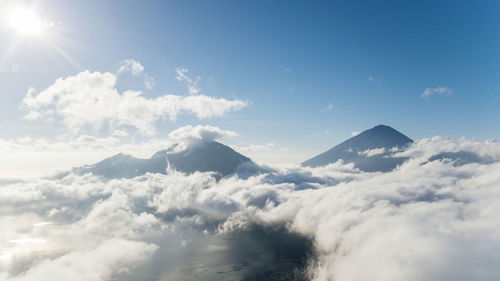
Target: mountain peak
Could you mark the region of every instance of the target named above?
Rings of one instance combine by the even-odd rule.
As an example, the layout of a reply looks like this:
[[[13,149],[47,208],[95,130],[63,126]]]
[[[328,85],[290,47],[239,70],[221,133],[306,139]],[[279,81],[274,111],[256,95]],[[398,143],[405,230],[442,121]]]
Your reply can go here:
[[[392,132],[398,132],[398,133],[400,132],[390,126],[381,124],[377,125],[372,128],[365,131],[373,131],[389,133]]]
[[[395,130],[391,127],[383,124],[380,124],[376,126],[371,129],[378,129],[387,128]]]
[[[219,176],[225,176],[236,172],[239,165],[245,162],[251,162],[251,159],[235,151],[229,147],[220,143],[213,141],[201,142],[181,150],[179,144],[175,144],[167,149],[159,151],[154,154],[148,159],[142,159],[121,153],[91,165],[75,169],[79,172],[84,173],[88,172],[110,178],[130,178],[149,173],[160,173],[165,174],[168,166],[176,170],[186,173],[192,173],[197,171],[204,172],[210,171],[215,173]]]
[[[390,150],[396,147],[400,149],[405,147],[414,141],[392,127],[384,125],[377,125],[343,142],[329,150],[314,157],[302,163],[302,165],[314,167],[327,165],[335,162],[341,159],[345,162],[354,163],[357,168],[366,171],[389,171],[405,160],[403,159],[390,157]]]

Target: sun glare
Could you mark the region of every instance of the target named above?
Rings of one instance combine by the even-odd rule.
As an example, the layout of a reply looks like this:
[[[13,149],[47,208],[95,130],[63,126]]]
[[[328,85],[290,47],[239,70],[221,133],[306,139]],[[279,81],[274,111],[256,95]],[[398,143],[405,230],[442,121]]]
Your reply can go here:
[[[15,30],[19,33],[25,35],[41,35],[44,29],[44,24],[42,20],[32,11],[24,8],[18,8],[11,11],[8,16],[8,23],[11,28]]]

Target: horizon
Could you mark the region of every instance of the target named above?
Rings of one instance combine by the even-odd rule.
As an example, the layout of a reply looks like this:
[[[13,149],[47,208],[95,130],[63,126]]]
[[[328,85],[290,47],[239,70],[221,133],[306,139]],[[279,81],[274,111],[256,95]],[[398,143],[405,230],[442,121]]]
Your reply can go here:
[[[450,2],[393,2],[376,5],[363,1],[349,4],[341,2],[302,4],[298,2],[208,3],[196,1],[191,5],[181,1],[137,3],[133,1],[85,2],[6,0],[1,3],[0,43],[3,50],[0,57],[0,87],[4,93],[1,115],[3,122],[0,137],[4,149],[23,146],[23,142],[76,143],[79,138],[94,138],[94,146],[113,142],[129,146],[152,139],[167,139],[170,132],[187,125],[208,125],[235,132],[237,136],[224,139],[226,144],[240,148],[256,160],[271,164],[297,163],[311,157],[376,124],[388,124],[416,140],[439,135],[455,139],[463,137],[474,140],[500,139],[500,132],[495,125],[500,119],[496,113],[500,100],[494,93],[500,89],[494,74],[498,72],[498,41],[490,34],[498,32],[498,2]],[[62,162],[56,166],[75,166],[98,160],[98,156],[72,161],[60,155]],[[107,93],[96,104],[91,102],[86,91]],[[102,85],[88,85],[87,90],[73,88],[91,83],[92,79],[102,79]],[[28,17],[32,26],[12,20],[14,11],[16,17]],[[89,110],[99,104],[105,107],[89,114]],[[116,16],[109,17],[104,11],[114,9]],[[88,110],[76,104],[87,104]],[[78,150],[69,153],[75,158]]]
[[[16,159],[22,167],[23,172],[19,174],[12,171],[18,171],[20,167],[7,160],[5,164],[13,167],[12,168],[4,167],[0,173],[0,180],[8,181],[23,178],[36,177],[64,172],[83,166],[94,164],[120,154],[129,155],[138,159],[148,159],[156,153],[187,142],[196,141],[208,142],[213,141],[224,145],[243,155],[248,157],[253,161],[261,165],[266,165],[272,167],[291,167],[299,165],[320,155],[351,139],[355,138],[363,132],[370,131],[378,127],[387,127],[407,137],[409,136],[386,124],[379,124],[359,132],[353,131],[349,137],[320,151],[297,156],[291,161],[281,161],[276,159],[274,154],[267,155],[271,146],[275,146],[275,143],[269,144],[265,147],[259,147],[255,148],[251,145],[247,147],[240,147],[223,141],[236,137],[237,133],[228,130],[224,131],[217,127],[207,126],[185,126],[172,131],[167,138],[155,143],[140,143],[129,147],[125,144],[118,146],[118,148],[107,146],[100,147],[94,151],[90,150],[95,154],[88,156],[89,149],[82,149],[83,153],[79,155],[78,149],[72,149],[72,152],[81,158],[76,160],[64,157],[54,164],[43,157],[43,152],[36,150],[31,150],[24,147],[17,150],[27,150],[35,153],[35,155],[28,155],[23,158],[22,156]],[[41,160],[44,167],[40,169],[28,165],[34,159]],[[171,135],[183,130],[187,136],[177,137]],[[16,154],[20,152],[7,145],[7,149],[11,148],[11,151],[4,151]],[[53,157],[54,150],[50,150],[44,157]],[[425,141],[432,138],[428,138],[414,140],[410,138],[414,142]],[[208,138],[198,131],[201,130],[209,134]],[[61,150],[66,154],[69,147],[65,147]],[[461,136],[460,141],[468,140]],[[499,141],[490,139],[485,142],[492,141],[497,142]],[[143,150],[141,149],[143,145],[147,147]],[[283,153],[288,153],[288,150],[284,150]],[[444,136],[433,136],[433,138]],[[478,141],[474,139],[470,141]]]

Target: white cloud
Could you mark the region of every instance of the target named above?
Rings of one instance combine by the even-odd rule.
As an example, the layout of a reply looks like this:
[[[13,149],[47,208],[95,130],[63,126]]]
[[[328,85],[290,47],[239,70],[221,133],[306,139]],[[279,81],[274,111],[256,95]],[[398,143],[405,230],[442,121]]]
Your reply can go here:
[[[326,107],[320,110],[321,112],[325,112],[330,111],[334,109],[334,105],[330,103],[328,103]]]
[[[210,260],[194,260],[212,246],[227,250],[220,265],[227,266],[228,257],[232,254],[231,240],[221,235],[243,231],[253,224],[266,226],[286,225],[290,231],[310,238],[314,247],[309,269],[313,280],[338,280],[343,281],[366,280],[407,281],[428,280],[495,280],[500,274],[500,185],[499,162],[477,163],[455,166],[444,161],[428,161],[429,156],[443,152],[466,150],[500,161],[500,143],[493,141],[480,142],[463,139],[456,141],[441,137],[416,141],[404,155],[412,159],[391,173],[364,173],[340,162],[318,168],[292,167],[246,178],[230,177],[217,181],[210,173],[194,173],[189,175],[173,172],[167,175],[149,174],[132,179],[102,180],[91,175],[69,175],[58,178],[42,178],[11,183],[1,183],[0,204],[3,214],[0,218],[0,276],[8,280],[55,280],[67,278],[74,280],[131,280],[144,279],[159,263],[162,269],[160,277],[166,280],[177,280],[173,274],[187,265],[196,264],[196,269],[213,268],[217,260],[215,252],[209,252]],[[210,138],[224,134],[214,127],[199,127],[183,128],[177,132],[178,137]],[[29,145],[35,139],[22,137],[15,143]],[[185,270],[182,277],[197,280],[196,276]],[[42,241],[46,243],[7,243],[27,241]],[[85,138],[82,143],[93,143],[92,139]],[[39,226],[33,225],[48,221],[53,223]],[[215,237],[213,244],[206,243],[210,237]],[[148,264],[141,269],[142,262]]]
[[[13,64],[11,68],[11,72],[14,73],[16,73],[20,71],[21,69],[21,65],[19,64]]]
[[[368,149],[364,151],[358,152],[358,155],[367,156],[365,157],[370,157],[382,154],[386,152],[385,148],[376,148],[374,149]]]
[[[500,142],[493,140],[486,140],[482,142],[481,141],[469,140],[463,137],[457,141],[441,136],[434,136],[436,137],[422,139],[415,142],[406,150],[397,153],[393,156],[400,157],[416,157],[426,159],[442,152],[453,152],[466,151],[474,153],[482,157],[491,157],[494,159],[500,159]]]
[[[237,136],[236,132],[228,130],[223,130],[217,127],[207,125],[202,127],[201,125],[195,126],[188,125],[177,129],[173,131],[169,134],[169,138],[173,140],[182,142],[191,141],[213,141],[218,139]]]
[[[292,69],[288,67],[284,66],[279,66],[283,71],[288,72],[292,72]]]
[[[126,72],[130,72],[133,76],[138,76],[143,73],[144,69],[144,68],[138,61],[131,59],[127,59],[122,61],[121,60],[119,68],[117,72],[119,74]]]
[[[288,167],[294,163],[298,163],[310,155],[301,151],[293,150],[287,147],[283,147],[275,143],[269,142],[271,143],[256,144],[242,145],[228,145],[233,149],[238,152],[250,158],[255,162],[263,165],[284,166]]]
[[[362,132],[359,131],[353,131],[352,133],[351,131],[351,136],[356,136]]]
[[[234,149],[242,153],[244,153],[251,152],[249,153],[256,152],[268,152],[274,149],[275,147],[275,143],[269,143],[265,144],[256,144],[245,146],[238,146],[236,145],[230,146]]]
[[[100,244],[95,248],[78,250],[62,256],[53,260],[45,260],[31,268],[22,276],[7,280],[20,281],[65,280],[88,281],[86,280],[100,281],[109,280],[113,274],[123,273],[127,273],[138,264],[150,257],[157,248],[156,245],[140,242],[117,239],[112,239]]]
[[[23,100],[23,104],[29,111],[25,118],[32,120],[44,117],[60,117],[65,125],[73,131],[79,131],[87,125],[99,130],[106,122],[111,128],[118,128],[124,126],[131,126],[137,128],[141,134],[150,135],[154,133],[154,125],[157,120],[167,118],[174,121],[181,112],[189,112],[194,114],[200,119],[221,116],[228,112],[242,109],[249,104],[245,101],[210,97],[205,95],[187,96],[165,95],[152,99],[143,97],[141,91],[125,91],[121,93],[116,89],[116,76],[108,72],[104,73],[84,71],[74,76],[57,79],[54,84],[37,94],[31,87]]]
[[[177,68],[176,71],[176,78],[178,81],[182,81],[186,83],[188,90],[189,94],[195,95],[199,93],[200,92],[200,88],[196,86],[201,79],[200,77],[195,77],[197,78],[193,79],[188,76],[189,70],[186,68]]]
[[[382,80],[378,78],[376,78],[372,76],[368,76],[368,81],[372,82],[376,82],[380,83]]]
[[[453,94],[454,92],[454,90],[450,88],[438,86],[439,87],[433,88],[426,88],[422,94],[421,95],[422,98],[427,98],[433,95],[440,95],[449,96]]]
[[[146,74],[144,76],[144,85],[146,89],[151,90],[154,88],[155,83],[155,79],[152,77]]]
[[[143,65],[139,62],[133,59],[128,59],[121,61],[119,64],[119,68],[117,72],[118,76],[119,75],[123,73],[128,72],[135,76],[139,76],[143,73],[143,81],[144,87],[148,90],[152,90],[155,84],[155,79],[147,74],[148,73],[144,73],[144,69]]]
[[[121,152],[131,154],[137,157],[148,158],[154,153],[172,146],[173,142],[168,139],[158,138],[150,139],[146,141],[135,141],[131,142],[127,137],[117,135],[127,133],[123,131],[116,131],[114,135],[110,137],[98,137],[86,135],[82,135],[75,137],[70,136],[60,137],[54,139],[25,137],[13,140],[0,139],[0,153],[3,157],[0,161],[0,178],[27,177],[40,176],[53,173],[73,167],[97,162],[105,158]]]
[[[126,131],[122,130],[115,130],[112,135],[115,136],[120,137],[124,137],[128,136],[128,133]]]

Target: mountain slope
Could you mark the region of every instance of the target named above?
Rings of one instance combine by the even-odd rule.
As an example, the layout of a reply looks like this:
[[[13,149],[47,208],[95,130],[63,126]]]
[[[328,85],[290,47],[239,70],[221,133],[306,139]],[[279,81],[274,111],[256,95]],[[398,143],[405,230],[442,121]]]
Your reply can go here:
[[[391,149],[396,148],[400,149],[404,148],[413,142],[413,140],[394,129],[388,126],[383,125],[379,125],[371,129],[365,131],[343,142],[327,151],[316,156],[302,163],[303,166],[317,167],[327,165],[335,162],[341,159],[345,162],[350,163],[354,163],[356,167],[364,171],[372,172],[377,171],[390,171],[403,162],[407,158],[397,158],[391,157]]]
[[[103,176],[109,178],[131,178],[148,173],[159,173],[166,174],[168,165],[173,169],[186,173],[192,173],[198,171],[204,172],[209,171],[216,172],[218,176],[225,176],[236,172],[239,165],[248,162],[252,163],[249,158],[220,143],[214,141],[198,143],[184,150],[180,150],[178,145],[174,145],[168,149],[157,152],[150,159],[142,159],[121,153],[94,164],[74,169],[79,173],[90,173]]]

